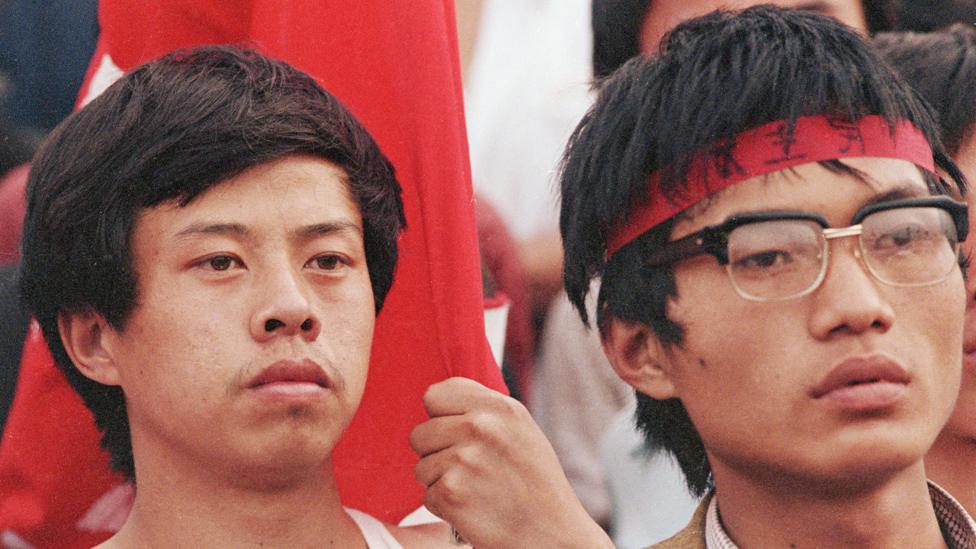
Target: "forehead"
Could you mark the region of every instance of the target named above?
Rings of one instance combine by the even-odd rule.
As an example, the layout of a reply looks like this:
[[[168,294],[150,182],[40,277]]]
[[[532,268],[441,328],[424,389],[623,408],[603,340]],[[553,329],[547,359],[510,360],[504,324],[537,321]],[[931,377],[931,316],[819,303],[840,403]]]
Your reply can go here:
[[[786,8],[799,9],[832,17],[866,34],[866,23],[861,0],[675,0],[652,0],[645,15],[641,30],[640,46],[643,54],[656,50],[661,39],[668,31],[684,21],[707,14],[718,9],[739,10],[762,4],[771,4]]]
[[[919,168],[906,160],[882,158],[848,158],[841,162],[855,173],[834,172],[817,163],[810,163],[752,178],[722,190],[683,212],[676,220],[673,231],[674,239],[707,226],[721,223],[730,216],[743,213],[778,210],[820,213],[834,226],[845,226],[857,210],[870,201],[880,196],[895,192],[907,196],[926,196],[931,194]]]
[[[297,154],[255,166],[208,189],[183,206],[171,201],[143,211],[137,218],[136,231],[148,231],[158,237],[174,237],[190,226],[237,224],[250,227],[254,230],[272,231],[327,222],[350,224],[361,229],[362,223],[359,208],[351,193],[345,171],[322,158]]]

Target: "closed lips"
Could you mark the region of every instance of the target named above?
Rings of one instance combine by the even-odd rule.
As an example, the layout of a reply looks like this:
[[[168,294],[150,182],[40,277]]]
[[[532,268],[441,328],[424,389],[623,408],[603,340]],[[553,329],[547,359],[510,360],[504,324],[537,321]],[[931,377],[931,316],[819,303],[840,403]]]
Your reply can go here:
[[[878,383],[883,382],[901,384],[907,384],[911,381],[908,373],[897,362],[885,357],[848,358],[831,370],[826,377],[811,390],[811,397],[820,398],[840,388],[870,383]]]
[[[263,369],[247,383],[247,388],[254,388],[273,383],[313,383],[324,388],[332,388],[332,383],[322,367],[307,358],[301,361],[278,361]]]

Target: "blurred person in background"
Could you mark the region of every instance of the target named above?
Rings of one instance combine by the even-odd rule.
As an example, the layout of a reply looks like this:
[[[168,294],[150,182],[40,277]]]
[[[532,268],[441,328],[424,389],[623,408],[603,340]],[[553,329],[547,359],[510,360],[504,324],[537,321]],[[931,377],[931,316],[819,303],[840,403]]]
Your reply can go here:
[[[6,0],[0,4],[0,69],[5,75],[8,89],[0,101],[0,112],[18,133],[35,145],[66,116],[71,112],[77,99],[77,91],[81,85],[94,50],[99,31],[97,17],[97,0],[53,0],[41,3],[25,0]]]
[[[461,0],[457,2],[464,81],[465,111],[475,194],[491,202],[517,242],[519,259],[525,271],[531,301],[538,322],[561,283],[561,254],[557,227],[558,217],[554,181],[555,169],[566,141],[590,102],[588,58],[591,50],[588,23],[589,0]]]
[[[956,24],[944,30],[928,33],[886,33],[876,37],[875,43],[882,55],[935,109],[944,145],[971,185],[976,179],[976,27],[966,24]],[[970,238],[966,245],[969,258],[967,288],[967,303],[963,350],[963,373],[961,389],[954,412],[925,459],[927,474],[955,496],[971,514],[976,514],[976,265],[973,261],[974,251],[972,234],[976,233],[976,195],[972,191],[966,196],[970,206]]]
[[[976,0],[902,0],[898,2],[897,23],[894,30],[904,31],[927,32],[943,28],[954,23],[961,23],[976,24]]]

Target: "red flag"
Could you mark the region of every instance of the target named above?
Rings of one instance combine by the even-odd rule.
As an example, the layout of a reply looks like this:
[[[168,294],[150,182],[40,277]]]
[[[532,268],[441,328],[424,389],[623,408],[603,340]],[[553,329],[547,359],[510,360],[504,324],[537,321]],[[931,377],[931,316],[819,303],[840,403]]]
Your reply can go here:
[[[311,73],[361,120],[396,167],[403,189],[408,228],[401,240],[400,260],[393,288],[378,319],[369,376],[362,405],[335,453],[335,465],[343,503],[394,522],[421,504],[422,488],[411,476],[416,459],[406,440],[412,427],[426,418],[420,398],[428,385],[451,376],[467,376],[499,390],[505,390],[484,338],[479,262],[461,97],[461,88],[453,8],[451,0],[295,0],[286,4],[269,0],[155,1],[102,0],[99,10],[102,34],[90,76],[97,80],[108,55],[123,71],[172,49],[211,43],[245,43]],[[28,380],[38,368],[25,361],[17,398],[0,447],[0,495],[16,482],[37,482],[35,493],[41,494],[45,511],[63,505],[54,498],[80,476],[74,465],[85,466],[96,456],[107,466],[90,429],[66,434],[26,421],[14,421],[17,408],[35,408],[35,397],[19,394],[32,389]],[[50,455],[32,456],[33,463],[17,462],[26,439],[42,440]],[[89,416],[76,400],[58,400],[64,416]],[[56,538],[36,538],[21,524],[16,532],[32,543],[53,543]],[[7,510],[0,505],[0,532],[13,524]],[[76,524],[61,524],[63,536],[69,534]],[[25,352],[37,353],[38,342],[32,341]],[[86,512],[81,508],[66,514],[78,518]],[[56,540],[59,547],[71,546],[64,537]],[[102,492],[112,485],[106,479]]]

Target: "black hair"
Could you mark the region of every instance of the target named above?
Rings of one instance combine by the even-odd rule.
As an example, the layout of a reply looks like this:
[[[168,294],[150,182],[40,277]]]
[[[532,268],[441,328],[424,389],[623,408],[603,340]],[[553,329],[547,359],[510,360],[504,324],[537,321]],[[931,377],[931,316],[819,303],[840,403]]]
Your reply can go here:
[[[876,37],[875,44],[881,54],[935,110],[940,128],[940,134],[944,145],[951,155],[956,155],[965,139],[974,134],[973,130],[976,126],[976,27],[965,24],[956,24],[942,31],[927,33],[902,32],[881,34]]]
[[[124,396],[119,387],[102,385],[83,376],[73,365],[58,334],[59,315],[88,311],[100,314],[114,329],[123,330],[138,298],[138,273],[134,272],[130,240],[135,221],[142,211],[167,202],[184,206],[216,185],[250,168],[293,154],[313,154],[343,169],[348,187],[362,214],[365,252],[377,313],[392,283],[397,259],[397,236],[405,224],[400,188],[391,165],[367,132],[333,96],[321,88],[310,75],[253,51],[219,46],[174,52],[132,70],[84,108],[68,117],[43,143],[34,160],[27,187],[27,209],[22,242],[23,253],[22,298],[40,324],[57,363],[93,413],[114,468],[133,480],[134,468]]]
[[[629,59],[640,53],[640,40],[641,30],[652,0],[593,0],[591,8],[591,21],[593,36],[593,52],[592,61],[594,78],[599,81],[605,78]],[[872,34],[891,30],[897,17],[895,0],[862,0],[862,6],[868,31]]]
[[[604,330],[609,317],[648,325],[665,346],[681,346],[685,329],[667,317],[666,307],[676,293],[672,267],[645,268],[642,258],[670,239],[672,220],[657,226],[623,247],[607,261],[605,257],[607,231],[627,217],[632,204],[679,197],[692,158],[702,151],[717,152],[716,144],[733,142],[737,133],[777,120],[792,120],[805,115],[832,115],[850,121],[871,113],[889,120],[906,119],[918,127],[932,144],[936,163],[964,187],[962,176],[940,146],[936,125],[924,102],[884,64],[856,32],[828,17],[761,5],[738,13],[718,12],[679,25],[664,39],[662,51],[653,59],[634,58],[606,80],[594,104],[573,133],[561,164],[561,231],[564,247],[564,282],[568,296],[586,323],[585,299],[592,277],[602,277],[597,309],[597,324]],[[659,401],[638,392],[637,423],[649,445],[672,451],[685,474],[691,491],[701,495],[710,485],[710,469],[701,440],[679,399]],[[649,196],[646,180],[653,171],[661,173],[661,196]],[[935,191],[946,192],[933,175],[929,180]],[[841,162],[827,162],[827,169],[844,169]]]
[[[976,1],[972,0],[904,0],[899,2],[896,26],[891,30],[923,32],[927,32],[943,28],[955,23],[961,23],[976,24]]]

